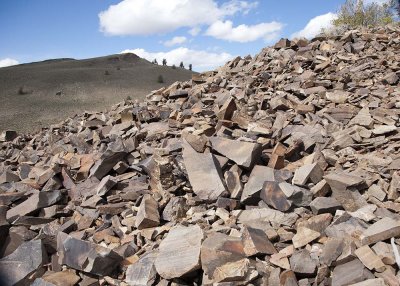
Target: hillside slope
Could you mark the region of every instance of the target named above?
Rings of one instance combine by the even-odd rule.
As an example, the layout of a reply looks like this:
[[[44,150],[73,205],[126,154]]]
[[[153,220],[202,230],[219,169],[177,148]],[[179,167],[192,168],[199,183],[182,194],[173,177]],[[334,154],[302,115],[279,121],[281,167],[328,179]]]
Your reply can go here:
[[[11,129],[19,131],[30,132],[39,127],[47,125],[86,110],[97,111],[102,110],[128,97],[135,99],[141,99],[151,91],[170,84],[176,81],[190,80],[192,72],[181,69],[155,65],[133,54],[121,54],[83,60],[65,59],[59,59],[20,65],[0,69],[0,130]],[[156,82],[160,74],[164,77],[164,83]]]

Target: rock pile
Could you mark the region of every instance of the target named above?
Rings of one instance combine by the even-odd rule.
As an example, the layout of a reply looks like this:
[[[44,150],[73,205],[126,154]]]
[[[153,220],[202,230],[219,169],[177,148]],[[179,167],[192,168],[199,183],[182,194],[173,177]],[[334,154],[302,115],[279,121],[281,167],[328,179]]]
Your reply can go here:
[[[397,25],[373,30],[352,30],[337,38],[317,37],[311,41],[282,39],[273,47],[264,49],[255,57],[236,58],[218,70],[193,77],[189,82],[179,82],[151,93],[144,103],[123,102],[104,113],[87,113],[71,118],[33,135],[18,135],[10,131],[0,136],[0,285],[286,285],[344,285],[400,285],[399,257],[400,243],[400,29]]]

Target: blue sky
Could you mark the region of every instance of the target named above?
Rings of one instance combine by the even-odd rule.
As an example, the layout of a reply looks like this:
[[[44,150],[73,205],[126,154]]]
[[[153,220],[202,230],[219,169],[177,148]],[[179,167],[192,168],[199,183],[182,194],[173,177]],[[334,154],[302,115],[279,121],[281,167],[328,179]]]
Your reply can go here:
[[[79,59],[114,54],[129,50],[149,59],[166,57],[170,64],[182,61],[186,64],[192,63],[195,70],[206,70],[222,64],[234,56],[254,55],[264,47],[272,44],[282,37],[303,36],[312,37],[318,29],[329,24],[335,13],[344,0],[265,0],[261,1],[215,0],[0,0],[0,66],[36,61],[52,58],[69,57]]]

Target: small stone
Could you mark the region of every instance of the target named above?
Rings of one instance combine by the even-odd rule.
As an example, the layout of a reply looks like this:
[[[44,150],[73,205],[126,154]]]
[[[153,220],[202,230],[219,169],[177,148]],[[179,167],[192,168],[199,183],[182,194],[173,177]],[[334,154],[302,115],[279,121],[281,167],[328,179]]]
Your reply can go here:
[[[200,252],[202,240],[204,235],[202,230],[198,225],[186,227],[182,226],[178,226],[171,229],[165,239],[161,243],[159,249],[159,253],[155,261],[155,267],[160,276],[167,279],[179,278],[200,268],[201,267],[200,260]]]
[[[282,182],[287,180],[292,177],[292,173],[288,171],[280,170],[276,170],[265,166],[255,165],[250,175],[248,182],[245,184],[241,198],[241,203],[249,203],[255,201],[259,202],[260,196],[260,192],[264,184],[264,182],[269,181]]]
[[[308,276],[312,276],[316,271],[317,267],[317,263],[311,258],[310,253],[308,250],[304,249],[303,250],[295,252],[291,257],[290,259],[290,263],[292,271],[298,274]]]
[[[320,257],[320,262],[330,267],[332,263],[337,260],[337,259],[342,253],[343,249],[345,245],[343,239],[337,238],[328,238],[328,239],[325,244],[321,254]]]
[[[0,134],[0,142],[13,141],[18,135],[16,131],[8,130],[4,131]]]
[[[301,186],[306,185],[306,184],[309,180],[315,184],[316,184],[322,180],[323,175],[323,171],[319,166],[317,163],[312,163],[314,164],[305,165],[296,170],[295,174],[294,175],[292,183],[296,185],[300,185]]]
[[[383,135],[397,130],[397,127],[393,125],[375,125],[375,127],[372,131],[373,134],[378,135]]]
[[[213,274],[213,281],[217,283],[222,282],[220,283],[226,282],[243,281],[245,278],[249,270],[250,261],[247,259],[242,259],[240,260],[226,263],[226,264],[216,267],[216,268]]]
[[[341,205],[339,204],[335,198],[329,197],[317,197],[311,202],[310,207],[314,214],[331,213],[333,216],[337,210],[342,209],[343,209]]]
[[[149,228],[158,226],[160,222],[160,217],[158,209],[158,204],[156,200],[150,195],[146,193],[142,199],[136,218],[135,223],[136,228],[141,229]]]
[[[271,255],[277,252],[274,246],[269,239],[267,235],[263,230],[250,227],[245,227],[242,234],[243,246],[244,251],[246,256],[250,256],[263,254],[267,254]]]
[[[115,180],[115,178],[108,175],[102,179],[96,189],[96,193],[98,196],[102,196],[106,195],[109,190],[117,183]]]
[[[350,286],[386,286],[384,279],[380,278],[376,278],[374,279],[370,279],[360,282],[349,285]]]
[[[272,182],[269,181],[265,182],[262,188],[260,195],[261,199],[267,204],[280,211],[287,211],[291,206],[291,202],[286,198],[285,194],[281,189],[278,183],[276,182]]]
[[[320,233],[316,231],[303,227],[297,229],[297,232],[293,238],[292,240],[294,248],[299,248],[304,246],[316,239],[320,237]]]

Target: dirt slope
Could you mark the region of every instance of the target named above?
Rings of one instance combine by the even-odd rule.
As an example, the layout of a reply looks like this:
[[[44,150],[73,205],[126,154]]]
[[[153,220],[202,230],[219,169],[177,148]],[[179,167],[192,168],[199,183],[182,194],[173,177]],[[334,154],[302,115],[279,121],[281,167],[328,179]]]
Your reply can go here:
[[[133,54],[123,54],[82,60],[66,59],[50,60],[4,68],[0,68],[0,130],[13,129],[18,131],[31,132],[39,127],[63,120],[63,119],[85,110],[98,111],[108,108],[113,104],[117,103],[129,96],[133,99],[141,99],[152,90],[169,85],[176,81],[182,81],[190,79],[192,72],[181,69],[155,65]],[[159,74],[163,77],[165,83],[158,83]]]

